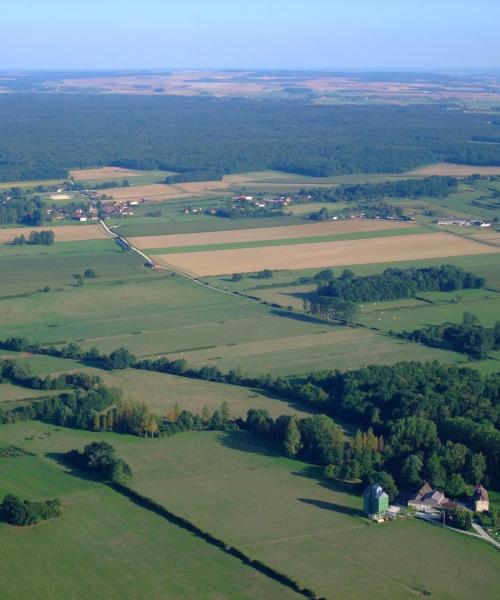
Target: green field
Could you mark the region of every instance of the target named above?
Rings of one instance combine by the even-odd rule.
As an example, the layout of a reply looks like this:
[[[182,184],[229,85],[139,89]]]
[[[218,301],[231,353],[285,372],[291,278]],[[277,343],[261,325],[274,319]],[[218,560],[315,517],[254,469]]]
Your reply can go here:
[[[245,417],[249,408],[260,408],[265,409],[275,418],[283,414],[295,414],[300,417],[308,416],[310,412],[306,407],[265,394],[260,391],[238,386],[194,379],[161,373],[129,369],[111,372],[92,368],[79,368],[78,371],[91,372],[101,377],[108,386],[117,387],[123,390],[125,400],[145,402],[152,411],[160,415],[166,415],[171,408],[177,403],[181,410],[188,410],[195,414],[201,414],[204,405],[206,404],[211,412],[220,408],[221,403],[227,401],[231,417]]]
[[[463,290],[447,294],[441,293],[422,293],[421,298],[429,298],[429,302],[414,300],[370,303],[363,306],[361,316],[359,320],[364,325],[386,331],[392,330],[397,331],[417,329],[430,324],[440,324],[448,321],[453,322],[461,322],[464,312],[468,311],[475,315],[483,325],[491,327],[500,317],[500,294],[496,292],[489,292],[482,290]]]
[[[371,524],[361,516],[359,489],[342,486],[323,485],[318,479],[319,470],[304,463],[277,456],[274,448],[243,432],[227,433],[188,433],[158,440],[147,440],[116,434],[98,434],[52,427],[34,422],[1,427],[0,440],[25,448],[41,458],[7,459],[25,461],[28,465],[6,474],[0,485],[38,498],[60,494],[66,507],[62,518],[24,532],[14,553],[4,558],[4,564],[27,565],[38,573],[55,556],[67,555],[62,565],[55,560],[60,576],[45,585],[70,586],[65,570],[77,560],[83,575],[111,552],[105,585],[119,578],[123,567],[128,569],[123,584],[133,585],[124,595],[129,598],[138,585],[151,585],[171,573],[171,547],[191,572],[190,585],[200,585],[197,566],[208,557],[190,553],[186,546],[197,541],[179,531],[171,543],[156,547],[157,539],[176,535],[167,532],[171,527],[149,514],[134,515],[139,509],[97,484],[67,475],[53,464],[50,453],[81,447],[90,440],[108,440],[131,465],[134,472],[132,487],[208,531],[283,572],[327,598],[365,598],[367,588],[372,598],[412,598],[423,594],[442,599],[467,599],[477,594],[486,599],[496,599],[500,578],[497,551],[486,543],[458,533],[415,520],[379,525]],[[43,558],[32,565],[30,559],[37,547],[30,537],[38,533],[46,547]],[[264,587],[258,591],[252,586],[246,590],[248,597],[280,597]],[[152,581],[139,576],[147,561],[156,574]],[[227,562],[224,556],[208,571],[219,575]],[[129,551],[142,531],[140,557]],[[78,536],[80,544],[73,544],[71,525],[83,529]],[[44,464],[34,479],[31,474],[36,461]],[[240,582],[230,598],[237,598],[242,586]],[[166,570],[156,566],[163,561],[170,565]],[[176,574],[185,585],[182,567]],[[232,585],[230,579],[220,585]],[[24,586],[32,585],[27,577]]]
[[[45,449],[37,456],[0,459],[0,497],[9,492],[35,501],[58,496],[63,504],[63,515],[57,519],[22,530],[0,522],[0,548],[3,556],[0,583],[0,596],[6,600],[23,598],[44,599],[52,598],[79,599],[103,598],[110,599],[145,597],[159,599],[197,598],[211,600],[219,599],[294,598],[298,596],[220,551],[155,515],[139,507],[102,484],[80,478],[66,471],[45,454],[61,448],[50,441],[59,433],[48,426],[18,429],[20,446],[33,446],[42,440]],[[0,446],[13,430],[4,425],[0,430]],[[27,434],[36,435],[36,442],[24,439]]]
[[[3,263],[3,258],[22,257],[30,257],[42,255],[78,254],[116,252],[121,252],[115,243],[109,239],[99,240],[59,242],[57,240],[52,246],[38,245],[22,245],[0,244],[0,255]],[[56,237],[57,239],[57,229],[56,231]]]

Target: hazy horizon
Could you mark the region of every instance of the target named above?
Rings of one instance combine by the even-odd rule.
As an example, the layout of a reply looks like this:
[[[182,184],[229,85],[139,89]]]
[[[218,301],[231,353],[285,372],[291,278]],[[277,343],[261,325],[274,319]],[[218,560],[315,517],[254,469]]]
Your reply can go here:
[[[239,69],[267,70],[378,71],[488,71],[500,69],[500,38],[498,31],[500,4],[494,0],[443,0],[438,4],[430,0],[354,0],[348,5],[338,0],[283,0],[246,2],[225,0],[142,0],[102,0],[51,0],[41,3],[31,0],[20,0],[2,7],[3,30],[0,42],[0,69],[38,71],[78,70]]]

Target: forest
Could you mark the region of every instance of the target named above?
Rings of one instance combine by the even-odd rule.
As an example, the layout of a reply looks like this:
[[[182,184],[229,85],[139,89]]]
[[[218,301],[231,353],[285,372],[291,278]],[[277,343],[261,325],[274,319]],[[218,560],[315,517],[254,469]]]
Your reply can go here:
[[[0,181],[10,181],[66,177],[69,168],[111,165],[139,169],[161,169],[182,173],[191,180],[210,175],[271,169],[316,176],[361,172],[400,172],[429,163],[447,161],[484,165],[500,164],[500,146],[492,144],[469,144],[471,138],[479,136],[499,136],[500,125],[482,115],[451,110],[439,105],[428,106],[348,105],[337,106],[315,105],[302,100],[263,100],[135,96],[26,94],[19,95],[4,94],[0,98]],[[373,140],[377,140],[377,150],[373,152]]]

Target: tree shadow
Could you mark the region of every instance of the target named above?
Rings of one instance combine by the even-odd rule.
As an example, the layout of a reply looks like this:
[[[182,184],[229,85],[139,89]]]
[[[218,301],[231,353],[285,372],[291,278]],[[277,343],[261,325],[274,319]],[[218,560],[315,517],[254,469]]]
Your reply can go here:
[[[314,407],[306,404],[297,400],[294,400],[266,390],[257,388],[248,388],[250,392],[251,392],[257,396],[263,396],[271,400],[275,400],[280,402],[283,406],[283,414],[289,414],[285,412],[287,408],[291,408],[298,411],[312,415],[317,414],[318,410]]]
[[[271,309],[271,314],[282,317],[297,321],[334,327],[338,327],[339,324],[327,321],[314,316],[299,312],[293,311],[288,311],[277,309]]]
[[[298,498],[299,501],[325,510],[333,511],[339,513],[344,514],[355,517],[363,517],[363,512],[359,509],[321,500],[306,498]]]
[[[244,430],[238,430],[240,431],[218,432],[217,436],[217,440],[222,446],[233,450],[272,457],[282,456],[281,448],[278,444]]]
[[[46,452],[45,456],[56,462],[58,464],[64,467],[65,473],[72,476],[83,480],[97,482],[102,482],[102,480],[92,476],[91,474],[85,471],[79,469],[70,463],[66,457],[66,453],[60,452]]]

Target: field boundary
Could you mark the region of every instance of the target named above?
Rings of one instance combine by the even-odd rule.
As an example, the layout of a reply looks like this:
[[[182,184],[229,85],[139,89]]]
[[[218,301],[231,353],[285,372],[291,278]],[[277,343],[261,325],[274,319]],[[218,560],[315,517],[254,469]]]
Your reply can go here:
[[[162,505],[141,494],[124,484],[116,482],[110,482],[109,485],[112,489],[140,507],[150,511],[165,519],[171,523],[191,533],[200,539],[224,552],[229,555],[240,560],[245,565],[257,571],[261,574],[275,581],[308,599],[315,600],[328,600],[324,597],[320,597],[311,589],[305,588],[285,574],[280,572],[257,559],[252,559],[239,549],[233,546],[228,545],[222,540],[203,530],[185,518],[175,514]]]

